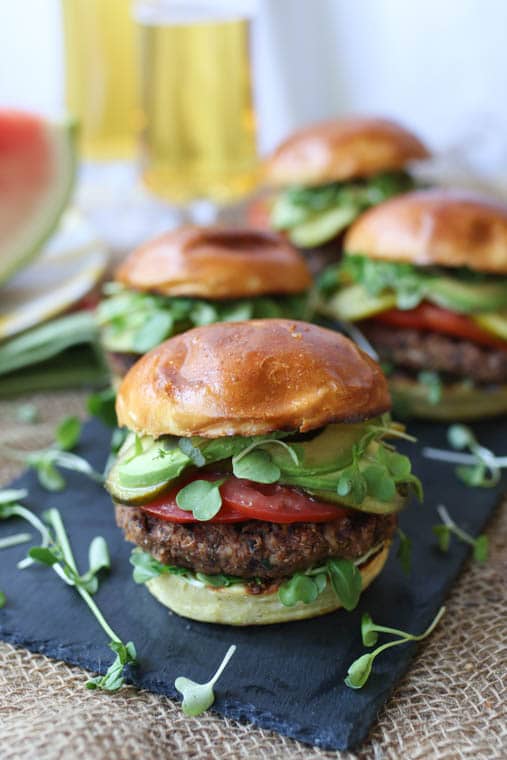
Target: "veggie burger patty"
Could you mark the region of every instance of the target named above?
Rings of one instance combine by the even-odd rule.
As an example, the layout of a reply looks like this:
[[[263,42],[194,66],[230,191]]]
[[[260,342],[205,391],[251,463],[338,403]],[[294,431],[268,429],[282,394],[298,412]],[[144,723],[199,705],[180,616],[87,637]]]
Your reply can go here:
[[[378,515],[351,510],[347,516],[333,522],[280,524],[255,520],[232,524],[211,524],[199,523],[181,524],[164,521],[147,514],[140,509],[116,505],[116,518],[118,526],[124,530],[125,537],[149,553],[162,563],[176,565],[207,574],[224,574],[247,578],[277,579],[281,578],[335,556],[351,559],[358,558],[393,535],[397,522],[396,514]]]

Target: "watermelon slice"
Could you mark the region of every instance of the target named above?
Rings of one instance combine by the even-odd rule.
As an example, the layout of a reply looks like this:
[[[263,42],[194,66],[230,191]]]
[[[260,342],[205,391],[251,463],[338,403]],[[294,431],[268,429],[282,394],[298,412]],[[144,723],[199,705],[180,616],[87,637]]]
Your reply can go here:
[[[0,109],[0,285],[39,252],[42,245],[51,234],[68,202],[73,187],[76,166],[75,141],[75,124],[72,120],[51,121],[29,113]]]

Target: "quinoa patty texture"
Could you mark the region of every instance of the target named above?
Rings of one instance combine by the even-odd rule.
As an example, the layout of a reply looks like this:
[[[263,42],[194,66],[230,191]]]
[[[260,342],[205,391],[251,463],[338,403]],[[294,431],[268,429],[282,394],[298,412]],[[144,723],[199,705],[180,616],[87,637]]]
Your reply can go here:
[[[116,519],[126,538],[165,564],[172,564],[208,574],[225,574],[246,578],[277,579],[308,568],[332,557],[352,559],[362,556],[370,549],[393,535],[397,522],[396,515],[379,515],[350,510],[346,517],[327,523],[304,523],[282,524],[253,520],[235,524],[203,523],[189,523],[181,524],[164,521],[144,513],[142,509],[116,505]]]
[[[382,360],[390,361],[397,366],[413,370],[429,370],[447,373],[460,377],[469,378],[479,384],[503,384],[507,382],[507,350],[478,345],[468,340],[412,329],[398,328],[377,323],[373,320],[361,326],[362,331],[378,352]]]

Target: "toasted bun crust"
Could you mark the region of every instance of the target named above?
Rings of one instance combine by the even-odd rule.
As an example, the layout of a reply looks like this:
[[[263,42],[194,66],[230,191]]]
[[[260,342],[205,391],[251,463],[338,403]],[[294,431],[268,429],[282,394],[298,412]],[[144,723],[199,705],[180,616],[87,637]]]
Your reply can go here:
[[[409,378],[393,376],[389,382],[394,404],[397,408],[399,416],[423,418],[427,419],[452,422],[474,420],[507,414],[507,386],[487,387],[468,387],[460,383],[447,384],[443,386],[440,401],[436,404],[432,404],[428,398],[428,389],[417,381]]]
[[[137,432],[155,437],[164,435],[217,437],[231,435],[250,436],[283,429],[307,431],[332,422],[362,420],[387,411],[391,407],[387,384],[379,366],[353,343],[339,333],[302,322],[278,319],[267,319],[230,323],[219,323],[197,328],[171,338],[142,357],[127,374],[120,387],[116,406],[119,424]]]
[[[346,252],[363,254],[373,258],[424,265],[441,265],[451,267],[465,266],[478,271],[507,274],[507,205],[473,194],[456,190],[428,190],[404,194],[368,210],[354,223],[345,237],[344,248]]]
[[[216,227],[207,227],[186,226],[167,233],[149,242],[132,252],[116,271],[116,280],[129,288],[172,296],[184,296],[220,299],[251,297],[269,294],[290,294],[303,292],[312,285],[311,276],[303,258],[285,239],[273,233],[252,229],[224,229]]]
[[[196,583],[177,575],[162,575],[147,582],[148,589],[162,604],[182,616],[199,621],[239,626],[272,624],[315,617],[335,611],[342,606],[329,584],[314,602],[307,604],[300,602],[292,607],[286,607],[278,600],[277,591],[254,595],[245,592],[245,587],[241,585],[219,588],[213,588]],[[364,591],[382,571],[389,553],[389,543],[378,554],[360,568]]]
[[[272,186],[302,185],[310,186],[368,176],[384,171],[403,169],[409,162],[426,158],[430,155],[423,143],[413,134],[394,121],[377,118],[349,118],[319,123],[298,131],[282,143],[267,160],[264,167],[265,183]]]

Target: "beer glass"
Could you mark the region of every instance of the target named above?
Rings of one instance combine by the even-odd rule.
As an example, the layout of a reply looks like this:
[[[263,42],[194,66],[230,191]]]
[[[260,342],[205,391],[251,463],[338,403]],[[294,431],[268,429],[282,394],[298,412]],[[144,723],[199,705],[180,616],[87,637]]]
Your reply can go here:
[[[138,89],[136,79],[137,73],[134,24],[131,13],[131,0],[61,0],[63,26],[65,43],[65,82],[67,109],[79,121],[81,154],[85,159],[100,160],[133,159],[136,150],[139,115],[137,104]]]
[[[231,202],[247,194],[255,184],[256,148],[255,116],[253,102],[249,35],[254,6],[252,2],[233,0],[138,0],[133,7],[139,42],[140,84],[142,114],[141,144],[143,180],[152,191],[177,206],[184,206],[198,199],[206,199],[216,204]]]

